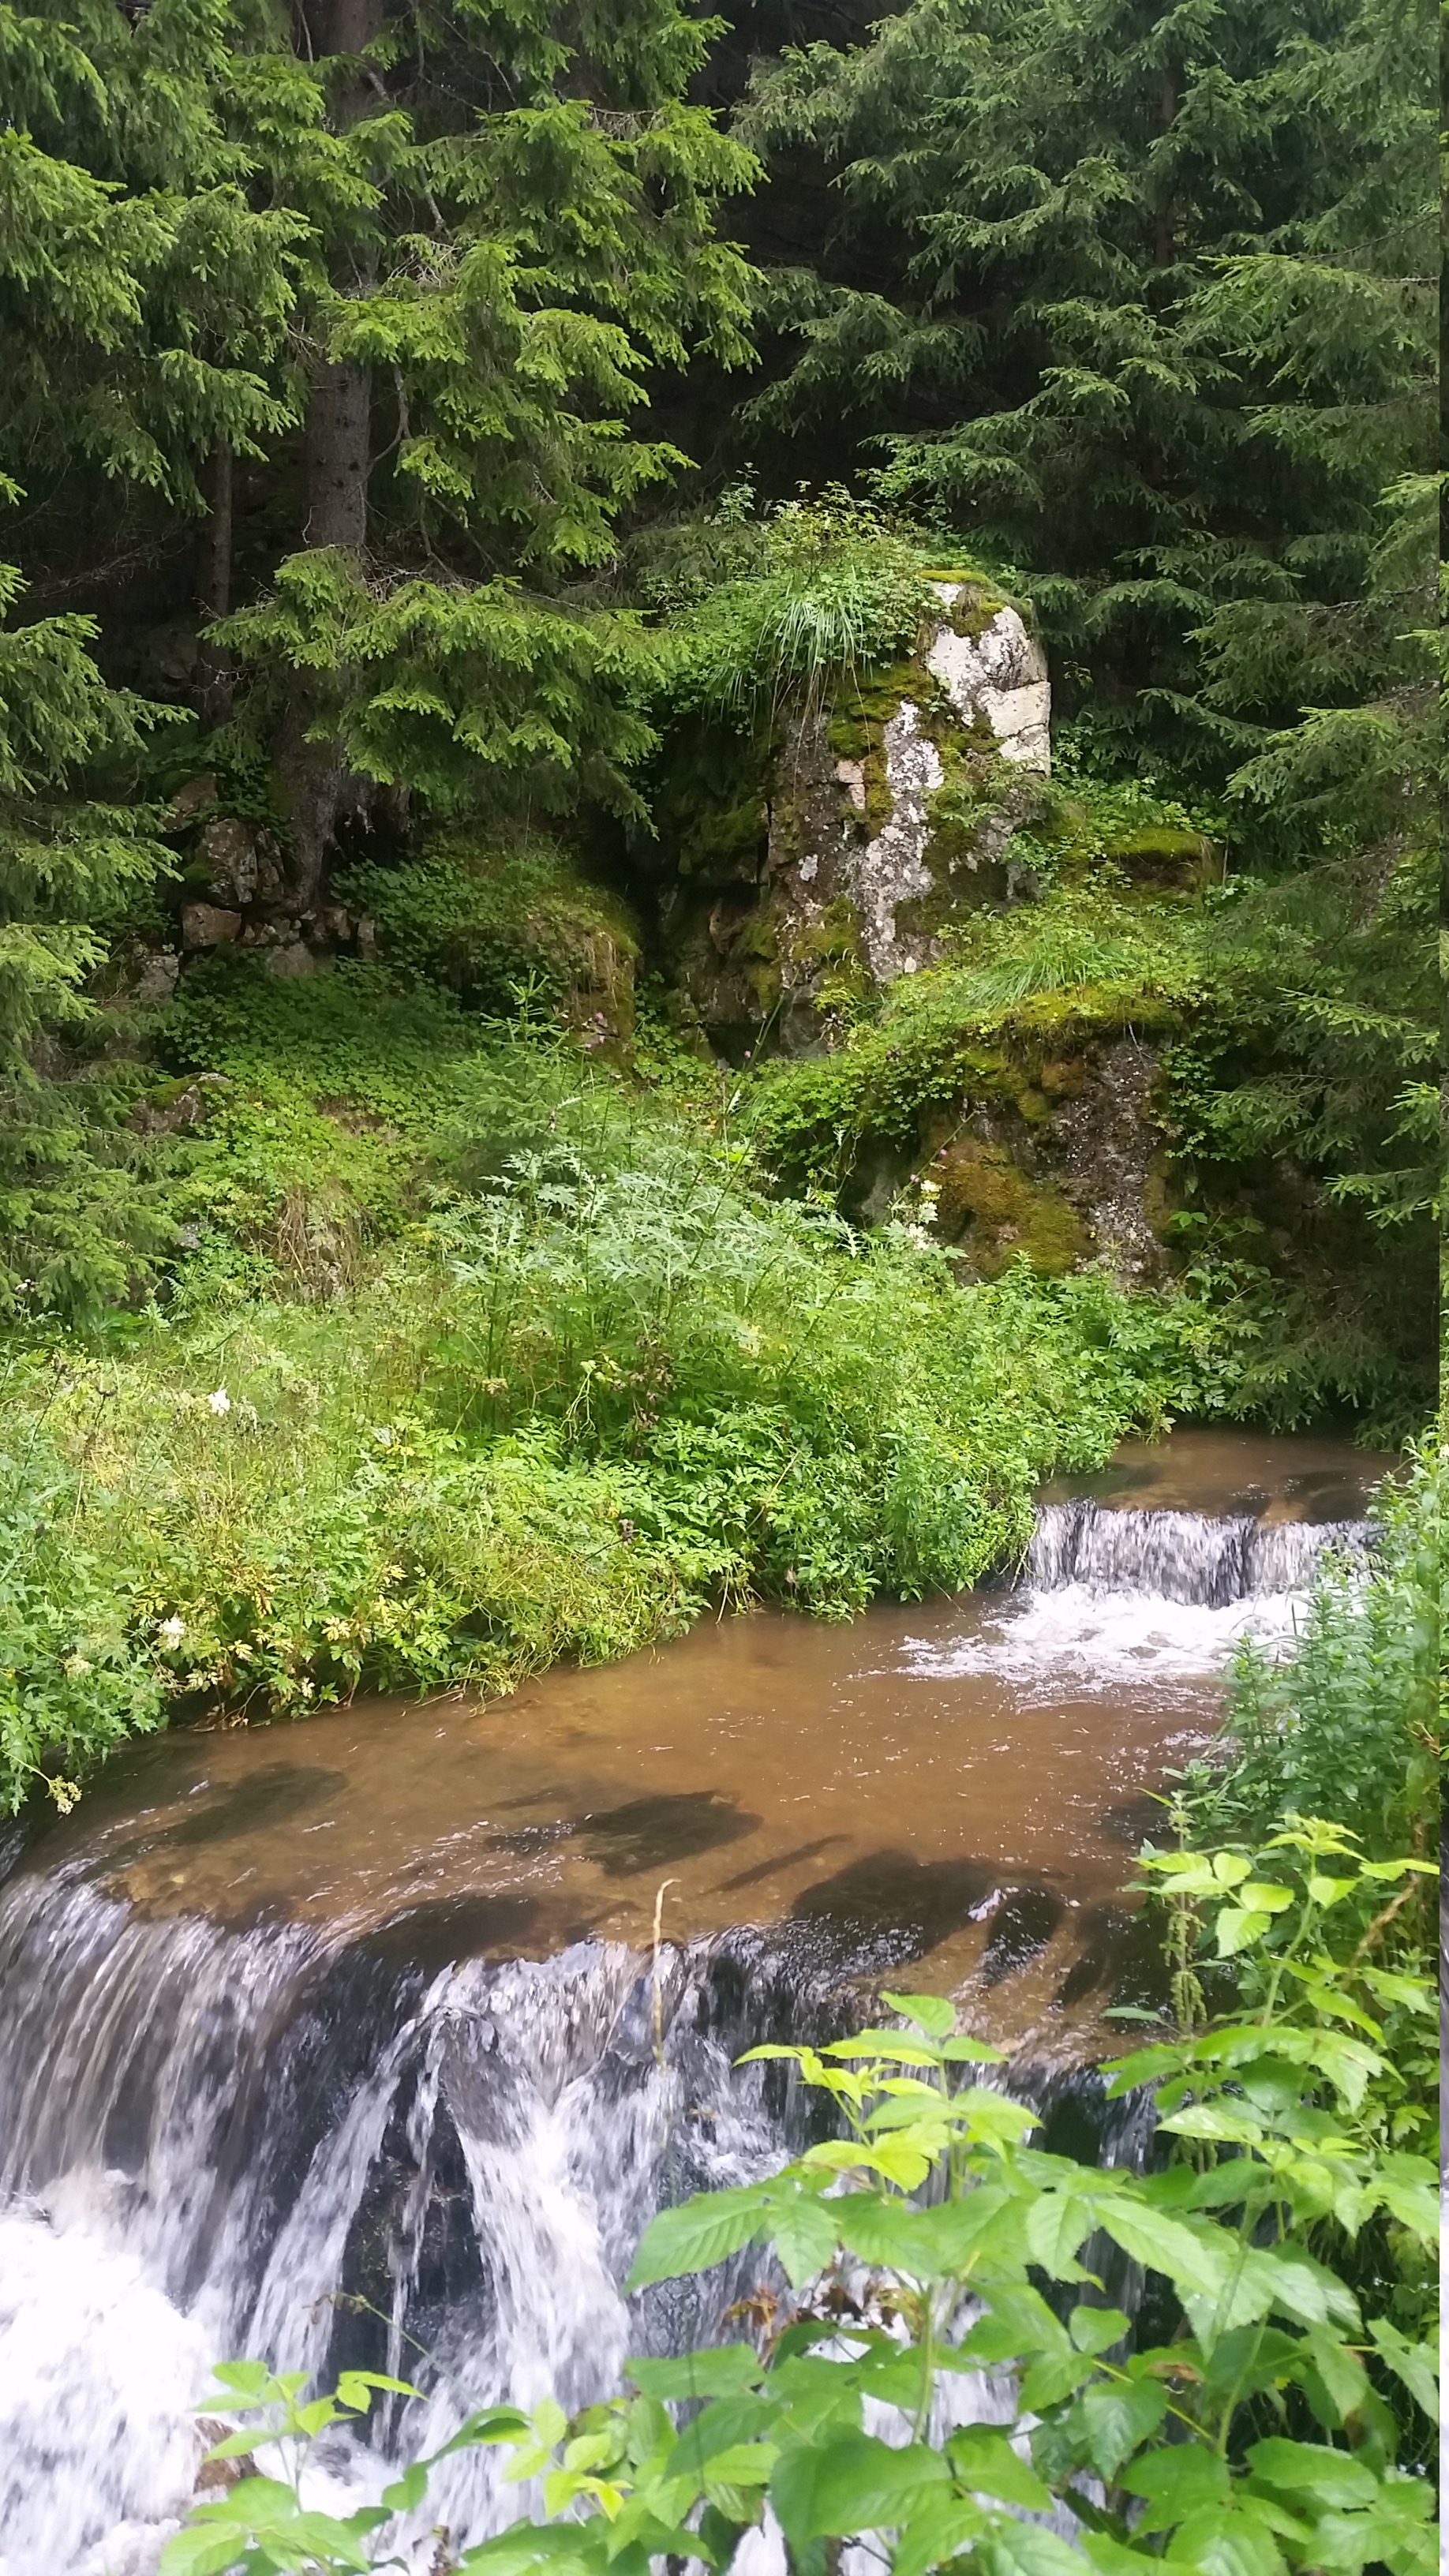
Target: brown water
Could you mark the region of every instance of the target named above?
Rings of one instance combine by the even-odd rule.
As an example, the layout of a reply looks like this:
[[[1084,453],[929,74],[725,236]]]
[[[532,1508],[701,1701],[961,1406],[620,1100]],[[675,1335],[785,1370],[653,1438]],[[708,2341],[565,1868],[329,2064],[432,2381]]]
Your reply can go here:
[[[679,1940],[745,1922],[812,1925],[861,1971],[917,1958],[935,1986],[971,1980],[993,2026],[1019,2033],[1047,2008],[1104,1992],[1125,1932],[1118,1893],[1167,1775],[1210,1740],[1221,1702],[1217,1663],[1244,1620],[1282,1631],[1285,1602],[1203,1605],[1190,1592],[1217,1529],[1161,1522],[1186,1567],[1186,1600],[1061,1586],[886,1608],[839,1628],[776,1612],[735,1617],[611,1669],[551,1672],[506,1702],[364,1700],[290,1726],[179,1734],[127,1755],[33,1858],[48,1868],[65,1861],[148,1916],[202,1913],[231,1926],[292,1919],[418,1959],[547,1954],[585,1936],[646,1945],[659,1904],[665,1937]],[[1110,1512],[1192,1513],[1272,1527],[1353,1517],[1385,1465],[1341,1444],[1206,1431],[1124,1448],[1111,1470],[1045,1497],[1091,1494]]]

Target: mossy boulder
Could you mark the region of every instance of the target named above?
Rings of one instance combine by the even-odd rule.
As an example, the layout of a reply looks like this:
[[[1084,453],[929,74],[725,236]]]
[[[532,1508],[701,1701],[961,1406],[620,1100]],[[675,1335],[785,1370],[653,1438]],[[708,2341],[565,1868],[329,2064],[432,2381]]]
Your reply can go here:
[[[1210,841],[1200,833],[1167,825],[1155,825],[1111,836],[1106,845],[1106,856],[1124,871],[1136,885],[1157,895],[1167,892],[1196,893],[1222,876],[1222,859]]]
[[[582,874],[569,854],[552,842],[533,837],[513,843],[484,842],[459,834],[440,838],[400,866],[356,866],[337,880],[335,890],[345,904],[375,925],[376,950],[384,961],[452,990],[469,1007],[506,1014],[517,1008],[521,990],[553,1009],[593,1045],[627,1049],[633,1033],[635,977],[641,954],[641,931],[631,911],[617,894]]]

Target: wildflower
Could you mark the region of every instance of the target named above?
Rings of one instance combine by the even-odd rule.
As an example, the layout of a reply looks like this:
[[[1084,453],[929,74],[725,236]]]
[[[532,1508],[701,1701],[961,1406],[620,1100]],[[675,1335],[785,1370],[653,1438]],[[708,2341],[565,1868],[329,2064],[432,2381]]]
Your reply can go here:
[[[208,1396],[206,1400],[209,1409],[214,1416],[223,1417],[231,1411],[231,1399],[225,1387],[219,1387]]]
[[[179,1615],[173,1614],[159,1624],[157,1634],[159,1640],[169,1649],[174,1649],[180,1645],[185,1635],[185,1624]]]

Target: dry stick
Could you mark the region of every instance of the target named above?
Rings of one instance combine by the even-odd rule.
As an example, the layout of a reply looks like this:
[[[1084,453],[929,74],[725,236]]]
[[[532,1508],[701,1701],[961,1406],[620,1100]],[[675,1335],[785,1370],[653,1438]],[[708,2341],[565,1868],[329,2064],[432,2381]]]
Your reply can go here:
[[[661,1883],[657,1891],[654,1911],[652,1945],[652,2011],[655,2060],[661,2074],[665,2071],[663,2048],[662,1991],[659,1976],[659,1956],[662,1938],[662,1911],[664,1896],[669,1888],[682,1882],[674,1877]]]

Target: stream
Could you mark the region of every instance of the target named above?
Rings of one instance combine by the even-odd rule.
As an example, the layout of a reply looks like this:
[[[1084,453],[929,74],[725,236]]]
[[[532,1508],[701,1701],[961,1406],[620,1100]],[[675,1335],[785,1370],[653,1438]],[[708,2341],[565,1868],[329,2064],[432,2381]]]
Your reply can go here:
[[[807,2108],[777,2069],[731,2067],[752,2041],[829,2035],[864,2017],[882,1981],[956,1993],[964,2022],[1011,2051],[1010,2089],[1038,2107],[1048,2144],[1118,2160],[1140,2151],[1141,2109],[1105,2106],[1092,2063],[1114,2045],[1104,2005],[1153,1997],[1156,1961],[1122,1889],[1165,1776],[1211,1741],[1234,1639],[1288,1640],[1321,1549],[1363,1553],[1371,1482],[1390,1464],[1333,1441],[1192,1430],[1124,1449],[1101,1476],[1045,1490],[1021,1575],[952,1600],[884,1608],[839,1628],[771,1612],[727,1619],[616,1668],[548,1674],[509,1700],[361,1701],[292,1726],[184,1730],[125,1751],[71,1816],[16,1835],[0,1900],[0,2576],[147,2576],[193,2490],[203,2438],[190,2413],[216,2359],[247,2353],[326,2374],[353,2364],[416,2378],[423,2393],[379,2418],[380,2452],[338,2437],[319,2459],[319,2499],[344,2508],[384,2482],[383,2454],[433,2445],[468,2408],[501,2396],[578,2406],[615,2384],[625,2356],[705,2340],[762,2268],[757,2254],[626,2304],[616,2286],[660,2202],[766,2172],[804,2139]],[[428,2512],[464,2543],[521,2509],[487,2453],[448,2462]]]

